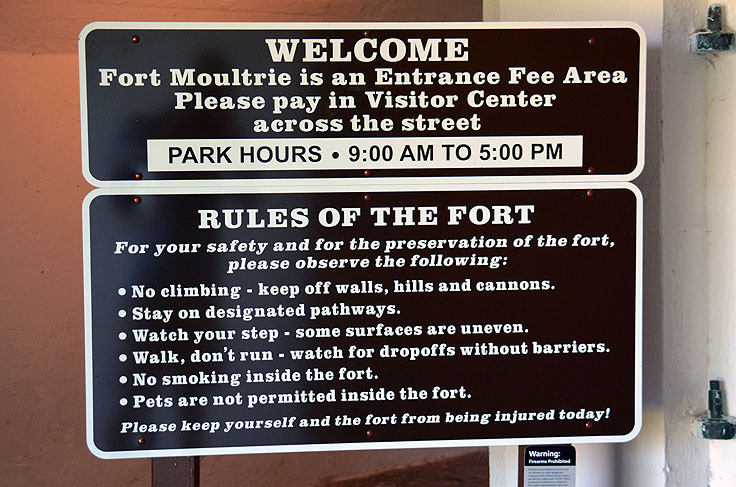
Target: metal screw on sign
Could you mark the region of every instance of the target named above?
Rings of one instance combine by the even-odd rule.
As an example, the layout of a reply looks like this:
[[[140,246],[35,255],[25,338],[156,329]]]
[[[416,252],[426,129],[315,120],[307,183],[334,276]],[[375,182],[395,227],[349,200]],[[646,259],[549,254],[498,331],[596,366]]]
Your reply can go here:
[[[718,4],[711,4],[708,9],[707,22],[707,28],[691,35],[689,39],[690,46],[690,50],[697,53],[714,53],[732,50],[736,47],[736,35],[732,32],[722,31],[722,6]]]

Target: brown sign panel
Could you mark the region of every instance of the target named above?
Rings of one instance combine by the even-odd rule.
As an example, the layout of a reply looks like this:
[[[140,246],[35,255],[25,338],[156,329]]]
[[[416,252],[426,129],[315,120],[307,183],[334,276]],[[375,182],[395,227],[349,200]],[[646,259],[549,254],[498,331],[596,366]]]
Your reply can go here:
[[[237,181],[274,178],[363,178],[367,169],[376,177],[431,176],[491,176],[505,178],[632,180],[643,168],[643,133],[645,42],[641,29],[634,24],[565,23],[560,25],[459,23],[427,24],[201,24],[96,23],[86,27],[79,38],[84,176],[95,186],[121,185],[134,180],[191,182],[208,180]]]
[[[576,186],[454,191],[259,193],[206,192],[185,194],[159,189],[153,194],[95,190],[84,204],[88,419],[88,442],[93,453],[107,458],[310,450],[546,443],[626,440],[637,432],[640,420],[641,197],[634,187],[624,183],[617,186],[598,184],[593,191]]]

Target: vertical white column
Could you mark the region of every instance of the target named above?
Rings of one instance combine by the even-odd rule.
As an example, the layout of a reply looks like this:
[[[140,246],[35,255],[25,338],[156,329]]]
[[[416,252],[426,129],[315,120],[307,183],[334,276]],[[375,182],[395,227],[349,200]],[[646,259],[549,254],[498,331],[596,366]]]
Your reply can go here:
[[[663,272],[660,213],[665,206],[664,197],[659,194],[662,146],[660,85],[661,81],[660,54],[662,46],[663,16],[663,0],[621,0],[613,2],[605,0],[485,0],[484,5],[484,20],[517,21],[628,20],[638,22],[646,31],[648,40],[647,99],[647,128],[646,169],[636,183],[645,195],[644,306],[644,408],[643,429],[635,441],[622,445],[575,445],[578,453],[577,481],[579,486],[632,486],[636,485],[663,486],[665,482],[664,467],[664,413],[662,388],[663,338],[666,332],[662,314],[666,305],[662,298],[663,283],[671,278]],[[491,448],[490,464],[498,469],[506,463],[505,458],[512,454],[502,448]],[[517,485],[508,483],[494,484],[492,471],[492,486]],[[673,228],[668,222],[667,232]]]
[[[706,158],[707,218],[706,228],[708,256],[708,354],[707,377],[721,379],[725,402],[725,414],[736,415],[736,135],[736,52],[727,52],[714,56],[703,56],[701,60],[707,74],[705,109],[707,120]],[[723,487],[736,485],[736,471],[733,467],[733,460],[736,456],[736,440],[708,442],[710,460],[709,485],[713,487]],[[733,29],[736,19],[736,0],[718,1],[723,7],[724,27]],[[705,406],[706,383],[702,383],[699,391],[701,404]]]
[[[692,415],[705,404],[708,322],[708,254],[706,244],[706,74],[706,66],[703,60],[688,50],[687,38],[696,28],[704,26],[708,2],[699,0],[669,0],[665,3],[662,60],[662,99],[663,155],[661,178],[662,211],[660,225],[662,248],[664,348],[663,398],[665,407],[666,465],[667,487],[708,485],[708,458],[707,443],[693,435]]]

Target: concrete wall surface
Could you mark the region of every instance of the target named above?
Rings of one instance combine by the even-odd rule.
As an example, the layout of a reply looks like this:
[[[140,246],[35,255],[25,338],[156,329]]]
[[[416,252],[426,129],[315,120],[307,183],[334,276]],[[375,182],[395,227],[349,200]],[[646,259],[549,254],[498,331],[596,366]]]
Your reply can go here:
[[[2,367],[0,386],[0,486],[150,486],[150,460],[98,460],[88,451],[85,444],[84,327],[83,323],[81,201],[91,188],[81,176],[79,89],[77,53],[77,35],[88,22],[107,20],[144,21],[408,21],[481,20],[481,0],[268,0],[175,0],[63,0],[55,1],[7,0],[0,3],[0,24],[3,34],[0,40],[0,93],[0,200],[2,229],[0,235],[0,363]],[[330,479],[347,478],[467,453],[467,448],[395,451],[252,455],[202,458],[202,486],[312,486]]]
[[[633,21],[641,25],[647,36],[646,146],[644,172],[634,183],[641,189],[644,196],[644,220],[643,363],[643,427],[636,439],[626,444],[575,444],[578,452],[577,481],[579,486],[653,486],[664,485],[664,407],[662,399],[662,343],[663,337],[661,280],[661,254],[658,222],[661,217],[660,188],[661,150],[661,76],[660,57],[662,48],[663,14],[665,3],[661,0],[622,0],[617,2],[576,0],[485,0],[485,20],[518,21]],[[494,455],[515,456],[515,452],[507,450],[501,454],[495,447],[491,449],[491,476],[493,480]],[[504,487],[516,486],[515,478],[497,484]]]
[[[619,19],[640,22],[648,36],[646,169],[636,182],[645,196],[644,309],[644,418],[642,432],[634,441],[610,448],[607,460],[604,455],[588,467],[591,476],[578,476],[579,485],[656,486],[679,487],[736,485],[736,471],[733,467],[736,441],[707,441],[696,436],[696,418],[706,412],[708,379],[721,379],[726,413],[736,414],[736,395],[731,392],[736,379],[736,364],[733,351],[736,344],[736,251],[736,172],[732,157],[736,149],[736,51],[702,55],[690,52],[688,38],[695,32],[705,28],[709,0],[624,0],[615,2],[572,0],[486,0],[484,13],[500,20],[568,20]],[[724,30],[731,31],[736,27],[736,0],[722,1]]]

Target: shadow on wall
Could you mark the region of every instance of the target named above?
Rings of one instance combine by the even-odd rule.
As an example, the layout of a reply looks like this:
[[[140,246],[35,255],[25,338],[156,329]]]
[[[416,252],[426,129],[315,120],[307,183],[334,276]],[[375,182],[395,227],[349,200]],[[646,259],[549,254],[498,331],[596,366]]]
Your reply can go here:
[[[0,478],[5,486],[43,485],[150,486],[150,460],[98,460],[85,447],[84,329],[83,325],[81,201],[90,188],[81,175],[77,41],[80,30],[92,21],[257,21],[261,22],[330,21],[480,21],[483,3],[479,0],[270,0],[225,0],[204,5],[200,0],[141,0],[115,1],[69,0],[62,2],[3,2],[0,19],[5,35],[0,43],[0,80],[4,88],[0,96],[0,105],[4,108],[0,123],[4,147],[2,188],[0,192],[4,208],[1,225],[8,230],[2,237],[0,295],[3,323],[0,332],[5,379],[0,382],[0,422],[7,440],[1,448]],[[202,485],[312,486],[330,476],[341,479],[468,453],[468,449],[444,449],[304,454],[284,454],[205,457],[202,462]],[[486,466],[487,449],[478,450],[479,465]]]

